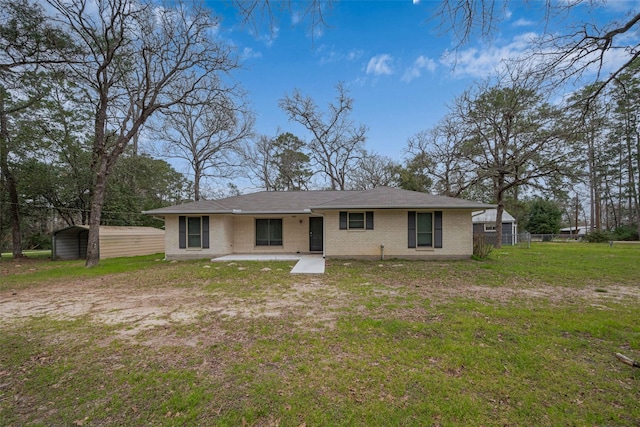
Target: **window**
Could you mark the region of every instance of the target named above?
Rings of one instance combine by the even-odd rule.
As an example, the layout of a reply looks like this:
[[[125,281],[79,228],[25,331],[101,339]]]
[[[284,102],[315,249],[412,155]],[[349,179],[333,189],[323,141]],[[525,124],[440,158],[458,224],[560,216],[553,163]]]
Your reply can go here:
[[[282,219],[256,219],[256,246],[283,246],[282,229]]]
[[[179,248],[184,249],[204,249],[209,248],[209,216],[195,216],[191,217],[183,216],[179,216]]]
[[[433,218],[432,213],[428,212],[417,212],[417,225],[416,229],[417,233],[417,247],[433,247]]]
[[[201,217],[188,217],[187,226],[187,248],[201,248]]]
[[[408,235],[407,240],[408,244],[408,248],[443,248],[443,211],[424,212],[408,211],[408,221],[407,225]]]
[[[374,211],[360,212],[354,212],[340,211],[339,214],[339,230],[374,230]]]
[[[487,232],[494,232],[496,231],[496,227],[495,224],[484,224],[484,231]]]
[[[365,227],[365,219],[364,215],[366,215],[362,212],[349,212],[348,215],[348,229],[364,229]]]

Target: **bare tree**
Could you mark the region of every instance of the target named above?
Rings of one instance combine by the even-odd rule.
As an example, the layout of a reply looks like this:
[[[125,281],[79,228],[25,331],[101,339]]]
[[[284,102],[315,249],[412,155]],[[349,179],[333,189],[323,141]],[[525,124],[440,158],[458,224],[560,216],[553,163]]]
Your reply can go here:
[[[250,180],[253,184],[263,188],[267,191],[271,191],[275,188],[277,177],[277,171],[273,166],[273,162],[275,161],[274,140],[266,135],[259,135],[254,140],[244,144],[242,155],[244,165]]]
[[[246,168],[251,179],[267,191],[293,191],[308,190],[313,173],[309,168],[310,160],[305,148],[306,144],[292,133],[280,133],[274,139],[261,134],[258,139],[249,144],[245,145],[243,157]]]
[[[292,96],[285,96],[279,103],[281,109],[286,112],[290,120],[298,122],[311,133],[312,138],[309,144],[310,156],[327,178],[331,189],[345,190],[348,177],[362,155],[367,129],[365,125],[356,125],[350,120],[349,116],[353,108],[353,101],[341,82],[336,86],[337,94],[335,103],[330,103],[326,114],[320,111],[311,97],[303,95],[296,89]]]
[[[242,142],[252,135],[254,120],[253,114],[249,108],[243,94],[234,88],[224,88],[217,80],[210,79],[211,83],[207,89],[193,94],[187,102],[174,105],[160,116],[157,124],[151,126],[153,136],[162,141],[157,154],[162,157],[184,160],[188,163],[194,178],[194,198],[196,202],[201,199],[201,180],[206,177],[227,178],[233,176],[235,170],[239,165],[239,155]]]
[[[255,34],[257,34],[264,21],[267,25],[272,35],[277,32],[278,22],[276,18],[279,13],[286,12],[295,17],[295,22],[301,22],[308,21],[312,36],[318,31],[327,26],[325,18],[328,9],[332,7],[333,0],[310,0],[303,2],[298,2],[291,0],[232,0],[240,14],[245,24],[249,25]]]
[[[78,81],[95,111],[94,124],[92,169],[94,173],[86,266],[91,267],[99,263],[99,240],[98,233],[108,176],[117,160],[148,119],[160,110],[188,101],[193,93],[206,89],[212,75],[237,68],[237,64],[230,47],[212,38],[217,23],[206,9],[197,4],[187,5],[180,2],[159,6],[149,1],[134,2],[127,0],[47,0],[56,12],[55,19],[83,49],[81,61],[69,63],[69,71]]]
[[[417,173],[426,175],[433,179],[434,191],[439,194],[451,197],[461,197],[464,192],[478,183],[482,178],[463,156],[460,150],[467,135],[464,124],[460,119],[452,114],[447,114],[434,128],[423,131],[410,138],[408,142],[407,152],[408,158],[407,167]]]
[[[615,9],[608,6],[605,0],[579,0],[566,2],[546,1],[542,3],[530,2],[529,7],[544,7],[545,22],[540,26],[542,33],[532,42],[533,54],[531,64],[537,64],[536,70],[543,78],[560,84],[572,79],[580,78],[584,72],[595,69],[597,73],[595,89],[589,93],[590,99],[594,99],[600,95],[603,89],[618,78],[640,55],[640,44],[637,37],[629,37],[640,30],[640,13],[619,8],[618,17],[602,25],[592,22],[581,22],[581,16],[589,16],[584,9],[594,14],[605,8],[608,14],[615,13]],[[498,26],[509,14],[509,1],[495,0],[445,0],[440,2],[434,17],[439,20],[441,29],[454,35],[454,43],[458,49],[477,35],[489,40],[496,31]],[[603,78],[605,64],[610,63],[606,56],[613,53],[625,59]],[[558,33],[556,23],[560,23],[568,30]]]
[[[496,225],[496,234],[501,237],[503,211],[506,194],[526,185],[540,185],[542,180],[563,172],[564,163],[572,152],[565,143],[565,133],[557,127],[556,119],[560,114],[556,109],[547,104],[534,87],[530,87],[525,78],[487,87],[480,87],[477,92],[467,91],[455,101],[453,112],[464,125],[467,134],[459,150],[460,154],[471,164],[480,179],[489,179],[492,184],[493,194],[493,202],[497,204]],[[500,247],[500,238],[496,244]]]
[[[350,176],[348,184],[351,189],[358,190],[368,190],[376,187],[385,186],[395,186],[397,182],[397,172],[398,164],[388,157],[372,152],[363,152],[362,157],[357,161],[357,166]]]

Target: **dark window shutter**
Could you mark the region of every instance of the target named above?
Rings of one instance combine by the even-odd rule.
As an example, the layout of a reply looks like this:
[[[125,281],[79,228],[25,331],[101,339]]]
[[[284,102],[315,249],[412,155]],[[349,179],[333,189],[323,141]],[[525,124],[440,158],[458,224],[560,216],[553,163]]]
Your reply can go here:
[[[179,248],[181,249],[185,249],[186,247],[186,217],[184,216],[179,216]]]
[[[408,248],[416,248],[416,211],[409,211],[408,214]]]
[[[202,219],[202,248],[209,248],[209,220],[210,216],[203,216]]]
[[[372,211],[367,211],[366,214],[366,229],[369,230],[373,230],[374,228],[374,212]]]
[[[434,248],[443,248],[443,238],[442,215],[442,211],[435,211],[434,214]]]
[[[345,211],[341,211],[339,214],[339,229],[342,230],[346,230],[347,228],[347,212]]]

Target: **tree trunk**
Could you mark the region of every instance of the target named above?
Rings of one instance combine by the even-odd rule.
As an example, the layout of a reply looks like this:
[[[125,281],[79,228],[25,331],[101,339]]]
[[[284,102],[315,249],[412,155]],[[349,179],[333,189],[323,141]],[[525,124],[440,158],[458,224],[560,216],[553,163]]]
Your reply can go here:
[[[201,176],[202,172],[200,168],[196,166],[194,169],[194,201],[197,201],[196,202],[200,200],[200,184]]]
[[[9,145],[9,136],[7,116],[4,100],[4,90],[0,87],[0,170],[8,192],[12,240],[12,248],[13,258],[20,258],[24,257],[22,250],[19,201],[16,180],[8,165]]]
[[[501,173],[497,179],[497,186],[495,189],[496,201],[497,203],[495,229],[496,231],[496,239],[495,248],[500,249],[502,245],[502,218],[504,210],[504,193],[503,189],[504,185],[504,177]]]
[[[96,164],[96,181],[93,190],[91,200],[91,207],[89,221],[89,230],[87,252],[86,267],[93,267],[99,264],[100,256],[100,249],[99,230],[103,205],[105,196],[108,173],[107,166],[107,159],[101,158]]]

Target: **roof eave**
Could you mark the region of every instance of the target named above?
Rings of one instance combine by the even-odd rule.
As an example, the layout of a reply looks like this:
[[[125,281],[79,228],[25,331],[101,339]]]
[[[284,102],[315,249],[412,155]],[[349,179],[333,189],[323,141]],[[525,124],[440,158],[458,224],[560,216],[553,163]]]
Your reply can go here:
[[[364,205],[354,205],[346,206],[315,206],[311,207],[311,210],[350,210],[357,209],[361,210],[382,209],[396,210],[417,209],[428,209],[451,210],[459,209],[472,210],[485,209],[495,207],[494,205],[453,206],[433,205],[410,205],[404,206],[400,205],[388,206]]]

